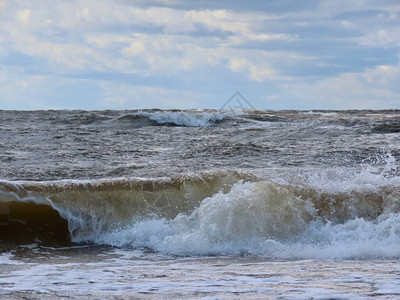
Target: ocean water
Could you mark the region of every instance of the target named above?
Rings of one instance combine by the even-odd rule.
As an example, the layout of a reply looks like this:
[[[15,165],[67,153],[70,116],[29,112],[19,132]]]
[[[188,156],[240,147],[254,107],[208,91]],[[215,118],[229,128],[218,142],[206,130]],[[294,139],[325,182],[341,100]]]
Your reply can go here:
[[[80,299],[84,298],[141,299],[178,298],[189,299],[368,299],[392,299],[400,296],[400,111],[334,111],[133,110],[125,111],[0,111],[0,297],[6,299]]]

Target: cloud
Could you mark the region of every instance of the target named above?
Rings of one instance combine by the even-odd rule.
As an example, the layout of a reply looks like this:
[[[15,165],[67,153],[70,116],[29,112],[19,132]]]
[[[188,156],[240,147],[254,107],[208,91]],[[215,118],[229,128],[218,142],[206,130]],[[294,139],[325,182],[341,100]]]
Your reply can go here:
[[[227,48],[232,52],[232,45],[241,45],[250,40],[264,41],[289,38],[290,35],[257,33],[261,22],[266,19],[265,15],[254,13],[239,13],[222,10],[184,10],[161,7],[152,7],[148,8],[127,6],[107,1],[78,1],[69,5],[65,3],[54,6],[44,7],[40,10],[15,7],[18,23],[8,24],[8,34],[9,50],[46,60],[49,71],[58,73],[92,71],[113,72],[139,72],[148,67],[147,75],[153,71],[170,73],[179,70],[188,70],[206,64],[212,66],[231,59],[223,54]],[[130,26],[139,26],[146,29],[144,33],[137,33],[134,28],[122,36],[118,29]],[[222,37],[206,36],[213,31],[225,32],[229,39]],[[96,30],[117,25],[116,30],[104,34],[109,30],[104,30],[99,34]],[[194,37],[191,33],[204,33],[204,38]],[[155,34],[146,31],[151,29],[161,28]]]
[[[379,30],[369,33],[365,36],[361,38],[360,39],[360,45],[380,47],[388,48],[389,47],[400,47],[400,27],[398,27],[391,30]]]
[[[28,9],[25,9],[17,12],[17,17],[18,21],[19,21],[25,25],[29,25],[30,20],[32,12],[32,11]]]
[[[6,8],[8,3],[7,2],[9,1],[5,0],[0,0],[0,10],[4,10]]]
[[[289,85],[286,93],[282,90],[282,96],[286,94],[285,96],[293,101],[303,100],[302,109],[309,109],[379,109],[400,108],[400,87],[398,83],[400,82],[400,66],[391,66],[381,65],[361,73],[345,73],[319,81],[310,83],[297,83],[291,86]]]
[[[20,69],[8,70],[2,69],[0,73],[0,88],[1,92],[0,99],[0,106],[4,109],[41,109],[43,104],[48,105],[42,100],[52,96],[53,91],[50,83],[45,76],[37,76],[23,74]]]
[[[135,56],[139,56],[144,54],[146,50],[144,43],[136,41],[130,43],[129,47],[126,47],[121,50],[121,53],[126,56],[134,57]]]
[[[272,80],[275,76],[274,71],[266,66],[265,66],[254,64],[248,60],[243,58],[235,58],[230,60],[230,69],[234,72],[245,72],[249,74],[250,78],[254,81],[261,82],[268,78]]]
[[[165,88],[161,88],[150,86],[142,86],[112,83],[108,82],[102,82],[99,86],[103,91],[106,96],[100,104],[102,108],[109,109],[139,108],[137,109],[146,108],[163,108],[165,109],[173,107],[178,107],[182,109],[189,109],[195,107],[202,107],[201,95],[188,91],[177,90]],[[146,104],[150,102],[151,106]]]
[[[141,105],[167,107],[213,106],[211,99],[236,90],[245,90],[262,106],[266,97],[273,96],[275,108],[314,107],[398,107],[398,57],[400,45],[400,4],[395,0],[382,1],[374,0],[336,1],[332,0],[278,1],[254,1],[251,5],[242,1],[187,1],[173,0],[129,1],[125,0],[17,1],[0,0],[0,66],[2,74],[0,88],[0,107],[67,107],[82,106],[82,103],[68,101],[59,94],[67,87],[71,90],[68,97],[85,98],[87,108],[129,107]]]
[[[30,75],[18,68],[0,71],[0,107],[3,109],[19,109],[23,110],[46,109],[65,109],[69,108],[82,109],[102,109],[151,108],[172,108],[170,107],[182,108],[205,107],[201,100],[208,97],[201,93],[170,88],[162,88],[144,84],[124,83],[117,81],[108,81],[91,79],[73,78],[67,78],[63,76],[55,75]]]

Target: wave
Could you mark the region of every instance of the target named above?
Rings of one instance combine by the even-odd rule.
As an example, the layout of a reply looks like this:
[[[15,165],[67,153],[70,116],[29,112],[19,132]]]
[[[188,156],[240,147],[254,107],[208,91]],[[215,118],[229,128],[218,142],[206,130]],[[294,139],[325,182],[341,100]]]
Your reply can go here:
[[[36,242],[43,242],[48,245],[59,246],[67,245],[71,243],[70,234],[68,227],[68,221],[61,216],[57,209],[49,205],[37,204],[30,202],[14,202],[5,203],[0,202],[0,242],[3,246],[23,244],[30,244]]]
[[[188,213],[198,206],[203,199],[212,195],[221,190],[228,191],[233,184],[239,180],[249,180],[255,177],[246,174],[233,171],[224,171],[188,175],[172,178],[158,178],[152,179],[130,178],[91,180],[68,180],[37,182],[20,182],[0,181],[0,225],[3,229],[0,234],[0,241],[8,241],[8,237],[3,234],[12,230],[13,223],[24,224],[31,229],[36,226],[40,233],[41,224],[38,217],[45,209],[50,216],[50,211],[53,210],[52,217],[59,219],[52,231],[63,230],[60,219],[67,220],[69,239],[74,242],[91,241],[102,233],[129,224],[133,220],[143,219],[150,216],[160,218],[174,218],[180,213]],[[46,236],[34,237],[30,236],[28,243],[37,239],[44,243],[53,243],[52,239],[48,240]],[[31,210],[31,216],[21,212]]]
[[[98,243],[121,247],[144,248],[163,253],[178,255],[253,255],[284,259],[307,258],[365,258],[396,257],[400,256],[400,222],[399,207],[386,213],[381,212],[393,205],[386,197],[390,198],[394,196],[375,196],[368,193],[361,196],[349,195],[345,197],[332,196],[329,207],[323,205],[315,206],[318,197],[312,199],[312,193],[306,196],[287,187],[274,184],[270,182],[246,183],[241,182],[236,184],[229,193],[219,193],[202,201],[201,205],[190,214],[181,214],[172,220],[164,219],[151,219],[135,222],[130,226],[106,233],[94,240]],[[345,219],[341,214],[343,210],[352,216]],[[358,210],[352,207],[353,202],[357,202]],[[369,197],[369,203],[364,203],[364,197]],[[393,202],[398,202],[399,193]],[[342,201],[339,205],[336,201]]]
[[[119,118],[121,120],[130,120],[135,122],[140,126],[153,126],[157,125],[174,126],[197,127],[204,127],[213,126],[225,119],[227,115],[221,112],[213,111],[198,111],[200,112],[192,111],[155,111],[151,112],[145,111],[135,113],[126,115]]]
[[[231,171],[212,172],[168,178],[143,179],[139,178],[78,181],[66,180],[47,182],[0,182],[0,221],[2,242],[13,239],[8,232],[14,228],[25,228],[33,234],[23,236],[16,242],[29,244],[33,241],[55,245],[71,242],[77,243],[84,242],[131,248],[142,248],[167,254],[180,255],[252,255],[286,259],[305,258],[367,258],[400,257],[400,179],[394,169],[395,163],[392,157],[388,156],[387,165],[379,169],[371,166],[350,174],[347,169],[344,175],[339,172],[302,175],[285,182],[270,178],[258,178],[250,174]]]
[[[373,126],[372,132],[379,133],[400,133],[400,121],[397,116],[396,118],[393,118],[378,122]]]
[[[118,128],[127,126],[131,128],[139,128],[149,126],[171,126],[194,127],[207,127],[222,124],[227,127],[240,125],[249,126],[268,126],[272,124],[291,123],[296,126],[300,123],[304,126],[315,128],[326,126],[349,128],[354,128],[360,133],[377,133],[381,134],[390,133],[398,133],[400,129],[398,118],[400,113],[398,110],[380,111],[296,111],[247,110],[242,109],[234,110],[171,110],[149,109],[147,110],[107,111],[82,111],[78,110],[70,111],[17,111],[10,117],[6,113],[3,117],[11,123],[29,118],[41,123],[52,126],[65,126],[73,128],[80,126],[84,128],[113,127]]]

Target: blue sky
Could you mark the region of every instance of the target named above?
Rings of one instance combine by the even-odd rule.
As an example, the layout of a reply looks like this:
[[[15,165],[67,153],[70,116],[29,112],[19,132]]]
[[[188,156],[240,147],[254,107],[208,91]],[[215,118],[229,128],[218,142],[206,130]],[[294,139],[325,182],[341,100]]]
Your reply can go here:
[[[258,109],[400,109],[400,0],[272,0],[238,1],[122,0],[72,0],[64,1],[38,0],[32,1],[0,0],[0,109],[65,109],[219,108],[235,91],[239,91]]]

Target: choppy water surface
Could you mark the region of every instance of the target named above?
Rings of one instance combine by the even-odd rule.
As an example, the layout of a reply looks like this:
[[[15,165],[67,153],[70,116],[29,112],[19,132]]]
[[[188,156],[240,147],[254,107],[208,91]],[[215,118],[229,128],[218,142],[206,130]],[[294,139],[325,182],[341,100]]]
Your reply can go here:
[[[397,138],[400,128],[399,111],[380,112],[372,111],[322,112],[252,112],[236,115],[231,112],[208,111],[204,112],[160,111],[104,111],[98,112],[64,111],[17,112],[1,111],[0,115],[1,129],[1,178],[12,180],[45,180],[101,178],[128,176],[151,177],[170,176],[203,170],[237,168],[267,173],[270,168],[298,167],[303,168],[316,167],[357,166],[366,160],[377,160],[377,154],[383,151],[397,157],[399,153]]]
[[[14,297],[18,299],[90,298],[99,299],[109,298],[126,299],[148,299],[171,298],[198,299],[202,298],[221,299],[364,299],[372,298],[381,299],[393,299],[400,296],[398,281],[400,272],[397,260],[364,260],[360,261],[324,260],[306,260],[272,261],[261,258],[229,257],[171,257],[140,253],[135,251],[80,248],[81,251],[40,249],[41,256],[37,253],[32,254],[18,253],[11,259],[6,253],[0,256],[2,267],[0,271],[0,281],[3,297]]]
[[[241,111],[148,111],[46,111],[26,112],[0,111],[0,236],[1,246],[0,295],[11,298],[95,297],[126,297],[239,298],[272,297],[295,299],[326,297],[357,299],[399,297],[400,283],[400,182],[399,155],[400,111]]]

